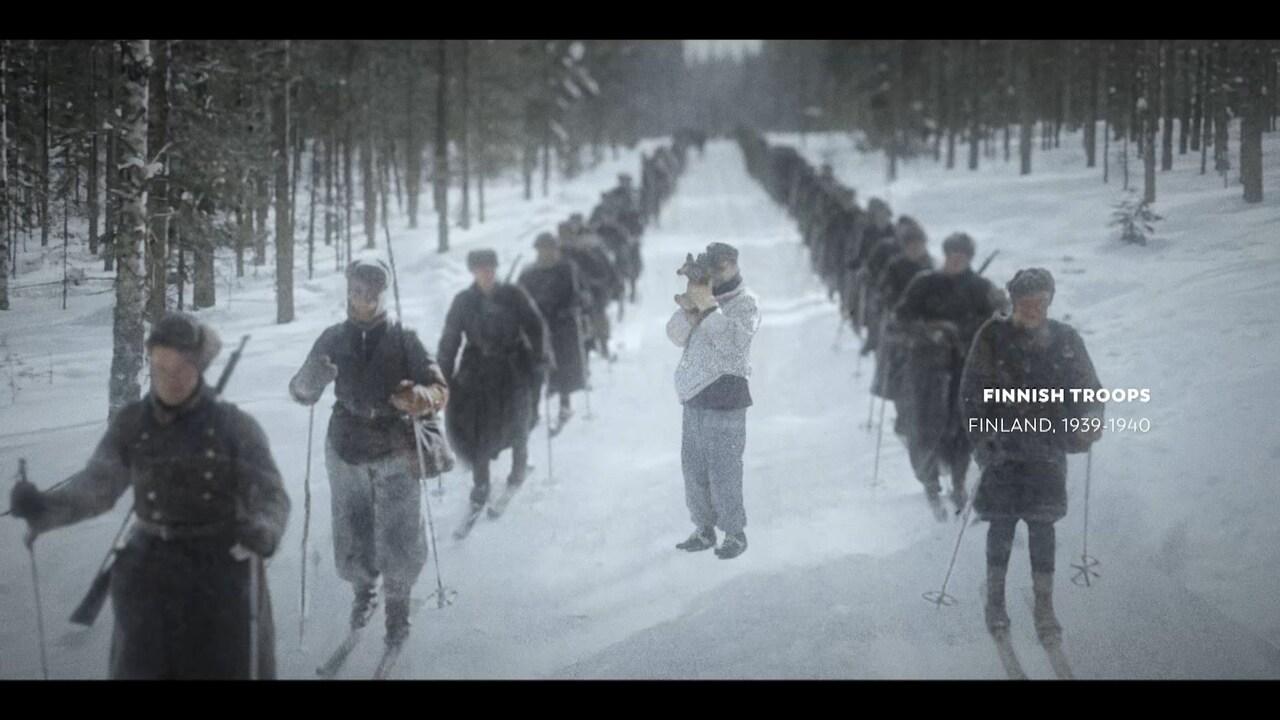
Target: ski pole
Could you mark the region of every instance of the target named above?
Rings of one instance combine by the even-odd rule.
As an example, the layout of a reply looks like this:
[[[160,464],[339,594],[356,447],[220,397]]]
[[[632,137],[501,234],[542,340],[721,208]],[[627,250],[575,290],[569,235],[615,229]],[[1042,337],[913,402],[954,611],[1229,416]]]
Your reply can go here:
[[[431,548],[434,559],[435,572],[437,580],[437,589],[434,594],[437,598],[437,610],[451,604],[456,592],[447,590],[443,584],[439,565],[438,544],[434,527],[433,514],[429,499],[425,499],[428,522],[431,536]],[[421,485],[424,491],[427,483],[425,458],[423,448],[425,437],[425,431],[420,420],[415,419],[415,443],[420,471]]]
[[[259,662],[259,611],[260,557],[254,553],[250,553],[248,559],[250,576],[249,599],[250,622],[249,659],[249,680],[258,680],[260,671]],[[302,561],[305,567],[305,556]]]
[[[940,590],[926,592],[921,596],[927,601],[936,605],[939,609],[943,606],[951,606],[957,603],[956,598],[948,594],[946,590],[958,556],[958,552],[966,529],[969,524],[969,519],[981,482],[981,477],[975,488],[974,493],[970,496],[966,504],[960,528],[950,561]]]
[[[553,470],[552,436],[551,431],[551,393],[549,388],[545,399],[546,415],[546,426],[548,459],[548,475],[547,477],[548,483],[554,479]]]
[[[310,483],[314,418],[314,403],[310,408],[309,414],[307,452],[304,477],[304,525],[301,544],[301,583],[299,633],[299,642],[301,647],[305,637],[305,624],[307,612],[307,552],[311,507],[311,492]]]
[[[878,471],[883,432],[883,421],[886,402],[882,399],[880,407],[880,417],[877,437],[872,486],[873,488],[879,486]]]
[[[1083,545],[1080,564],[1071,564],[1077,571],[1072,580],[1073,584],[1085,587],[1091,587],[1091,579],[1101,576],[1094,568],[1101,563],[1096,559],[1088,554],[1088,538],[1089,502],[1091,479],[1091,463],[1092,451],[1091,447],[1086,456],[1086,476],[1085,485]]]
[[[43,607],[40,589],[37,560],[34,551],[35,535],[28,532],[24,542],[28,551],[33,585],[33,589],[37,615],[37,630],[40,647],[41,666],[43,679],[49,680],[45,633],[43,619]],[[27,481],[26,459],[22,457],[19,461],[19,479],[23,482]]]

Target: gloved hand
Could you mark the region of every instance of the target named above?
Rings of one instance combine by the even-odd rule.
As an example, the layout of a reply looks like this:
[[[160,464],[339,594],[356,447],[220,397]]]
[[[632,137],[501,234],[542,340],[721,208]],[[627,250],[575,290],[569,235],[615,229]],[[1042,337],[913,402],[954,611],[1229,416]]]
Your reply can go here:
[[[701,312],[716,307],[717,303],[711,291],[711,283],[701,284],[690,282],[686,294],[697,310]]]
[[[337,367],[328,356],[321,356],[321,362],[320,369],[317,374],[319,381],[326,386],[337,378],[339,372]]]
[[[34,484],[26,480],[19,480],[11,490],[10,507],[13,516],[31,521],[42,515],[46,509],[46,505],[43,495]]]
[[[687,293],[682,293],[674,296],[674,300],[681,308],[687,312],[692,312],[696,310],[696,307],[692,300],[689,298]]]
[[[417,416],[427,414],[435,409],[435,404],[431,397],[426,386],[416,385],[412,380],[402,380],[397,390],[390,396],[389,401],[395,408],[412,416]]]

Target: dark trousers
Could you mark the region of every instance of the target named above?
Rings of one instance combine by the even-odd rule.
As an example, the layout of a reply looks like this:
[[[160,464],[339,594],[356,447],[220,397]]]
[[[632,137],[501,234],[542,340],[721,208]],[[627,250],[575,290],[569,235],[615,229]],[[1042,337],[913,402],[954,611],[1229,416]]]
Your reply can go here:
[[[1029,546],[1030,562],[1033,573],[1053,573],[1055,568],[1056,541],[1054,524],[1047,522],[1027,522],[1029,537]],[[1001,518],[991,520],[988,532],[986,550],[988,566],[1006,568],[1010,559],[1017,518]]]
[[[507,480],[508,485],[516,486],[524,482],[528,461],[528,431],[522,433],[518,433],[512,445],[512,468]],[[479,505],[487,502],[490,492],[490,460],[486,457],[476,459],[473,465],[473,489],[471,493],[471,500],[473,504]]]

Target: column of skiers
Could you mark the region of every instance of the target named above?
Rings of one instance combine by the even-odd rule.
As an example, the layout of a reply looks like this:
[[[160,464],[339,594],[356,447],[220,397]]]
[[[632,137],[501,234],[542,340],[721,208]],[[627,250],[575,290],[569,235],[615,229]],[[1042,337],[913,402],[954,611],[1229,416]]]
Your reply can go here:
[[[1005,580],[1017,521],[1027,523],[1034,595],[1034,624],[1042,643],[1057,644],[1062,632],[1051,603],[1056,551],[1054,523],[1067,514],[1066,453],[1086,453],[1101,431],[1074,433],[996,432],[990,427],[1014,427],[1013,422],[1049,417],[1059,429],[1063,418],[1102,418],[1102,403],[1016,404],[982,403],[983,388],[1101,388],[1082,338],[1069,325],[1046,317],[1056,289],[1053,276],[1044,268],[1020,269],[1008,282],[1004,293],[971,266],[977,246],[970,236],[959,231],[945,238],[940,268],[928,252],[926,232],[914,218],[894,215],[885,201],[872,197],[863,210],[852,191],[834,179],[829,164],[816,171],[794,148],[770,145],[757,133],[741,127],[737,134],[749,171],[798,222],[816,274],[839,301],[843,318],[864,339],[860,356],[875,353],[871,393],[896,407],[894,430],[907,446],[911,467],[939,521],[947,518],[939,475],[950,475],[950,497],[958,514],[970,506],[966,477],[972,456],[981,471],[971,507],[988,522],[985,620],[992,633],[1006,633],[1010,623],[1005,604]],[[878,446],[873,476],[878,473]]]
[[[642,156],[642,184],[623,174],[585,221],[576,213],[553,234],[541,233],[534,242],[538,260],[513,283],[497,281],[498,257],[493,250],[472,250],[466,262],[476,282],[453,298],[434,360],[414,331],[389,318],[385,301],[395,277],[381,260],[357,260],[347,270],[347,320],[324,330],[288,387],[296,402],[313,407],[332,382],[336,399],[325,439],[325,456],[330,485],[334,558],[338,574],[354,591],[349,642],[369,622],[377,605],[379,577],[385,606],[387,659],[399,651],[410,631],[410,595],[430,552],[420,502],[422,482],[452,468],[455,453],[471,467],[474,483],[462,536],[490,500],[490,462],[508,447],[514,452],[505,490],[489,508],[495,515],[525,479],[529,440],[545,384],[550,432],[558,432],[572,416],[571,394],[589,387],[587,352],[611,360],[607,306],[636,300],[635,284],[641,270],[640,235],[673,192],[691,143],[701,148],[701,140],[678,134],[674,143]],[[11,493],[11,513],[28,522],[28,549],[39,534],[105,513],[132,487],[134,504],[99,576],[97,609],[109,590],[115,621],[109,665],[110,678],[275,678],[275,634],[263,560],[277,552],[292,506],[263,431],[251,415],[217,398],[238,353],[214,388],[202,378],[222,347],[217,332],[191,315],[173,313],[156,323],[146,341],[152,382],[147,396],[118,410],[84,469],[44,492],[22,477]],[[72,619],[88,625],[97,612],[87,600]],[[559,395],[559,410],[552,418],[550,395]]]

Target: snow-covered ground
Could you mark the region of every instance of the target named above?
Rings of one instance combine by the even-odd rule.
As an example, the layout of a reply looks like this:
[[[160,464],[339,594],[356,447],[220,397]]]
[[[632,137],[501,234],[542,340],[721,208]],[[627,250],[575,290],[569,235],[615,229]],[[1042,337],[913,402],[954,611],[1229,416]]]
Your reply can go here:
[[[453,607],[421,609],[396,674],[402,677],[1004,677],[980,617],[984,524],[967,531],[950,588],[961,604],[936,610],[919,597],[940,584],[960,525],[932,520],[898,439],[884,436],[878,489],[869,485],[877,435],[867,430],[869,362],[855,378],[857,340],[846,332],[836,349],[836,310],[811,274],[794,224],[746,174],[736,145],[719,140],[691,162],[658,227],[647,233],[640,301],[616,330],[617,364],[593,363],[592,421],[577,396],[578,415],[555,442],[552,478],[541,426],[531,444],[536,471],[500,522],[482,521],[462,544],[447,536],[465,507],[469,476],[454,471],[432,503],[444,582],[459,593]],[[1066,628],[1065,647],[1080,677],[1280,677],[1280,493],[1273,468],[1280,450],[1267,410],[1278,407],[1277,232],[1280,140],[1267,136],[1269,201],[1249,207],[1187,155],[1160,177],[1158,240],[1148,248],[1119,247],[1105,226],[1119,186],[1086,169],[1074,135],[1058,150],[1036,155],[1037,173],[1023,179],[1000,161],[975,173],[916,161],[886,193],[881,156],[859,156],[846,136],[809,136],[804,150],[817,162],[826,158],[863,200],[879,192],[925,224],[934,252],[947,232],[964,229],[976,237],[980,256],[1001,249],[987,275],[1002,284],[1018,266],[1044,265],[1056,274],[1060,288],[1050,314],[1080,327],[1105,386],[1152,388],[1151,404],[1108,406],[1111,416],[1151,418],[1151,432],[1108,436],[1094,450],[1090,551],[1102,560],[1100,581],[1087,590],[1068,582],[1081,542],[1084,456],[1072,456],[1071,513],[1059,526],[1058,612]],[[672,549],[689,531],[679,467],[679,409],[670,380],[679,354],[663,334],[682,258],[717,239],[738,245],[747,284],[761,297],[764,322],[754,346],[745,489],[751,548],[734,562]],[[295,503],[291,528],[270,570],[281,677],[307,678],[343,633],[350,596],[333,571],[323,454],[317,442],[312,464],[311,609],[305,646],[298,643],[298,588],[307,412],[287,399],[285,385],[322,327],[343,317],[342,283],[324,250],[316,279],[298,283],[298,322],[276,327],[269,270],[237,286],[229,302],[204,313],[229,339],[254,335],[226,395],[262,421]],[[36,484],[47,486],[80,467],[104,428],[110,343],[110,295],[73,298],[69,311],[23,307],[0,317],[1,349],[23,363],[0,391],[0,469],[6,474],[25,456]],[[491,191],[489,221],[455,237],[455,252],[436,254],[433,229],[393,233],[406,319],[433,346],[449,299],[470,281],[461,259],[473,246],[497,247],[504,266],[571,211],[587,211],[619,170],[638,175],[638,157],[629,153],[529,204],[512,187]],[[53,677],[100,677],[105,673],[110,618],[85,631],[66,624],[128,504],[105,516],[44,537],[37,543]],[[32,595],[20,522],[0,522],[0,678],[37,677],[39,665]],[[1020,541],[1009,574],[1014,641],[1031,676],[1049,677],[1049,665],[1035,645],[1023,589],[1030,585],[1025,543]],[[373,633],[347,665],[347,677],[371,674],[381,633]],[[424,597],[435,588],[435,571],[428,566],[415,592]],[[317,406],[317,432],[328,421],[328,400]]]

